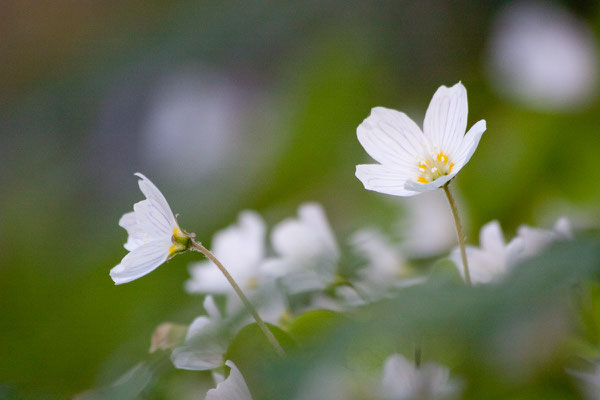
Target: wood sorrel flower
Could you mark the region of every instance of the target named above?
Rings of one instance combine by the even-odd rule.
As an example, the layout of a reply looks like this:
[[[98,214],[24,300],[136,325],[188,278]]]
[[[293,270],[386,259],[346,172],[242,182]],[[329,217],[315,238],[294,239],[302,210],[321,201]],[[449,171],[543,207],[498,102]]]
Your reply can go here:
[[[365,119],[357,129],[358,140],[370,156],[381,164],[357,165],[356,176],[362,182],[366,189],[398,196],[410,196],[441,187],[451,180],[469,160],[474,152],[486,127],[485,119],[478,122],[466,133],[468,107],[466,90],[460,82],[449,88],[442,85],[435,93],[426,112],[422,131],[405,113],[381,107],[373,108],[370,116]]]
[[[141,173],[134,174],[140,178],[138,184],[146,199],[134,204],[134,211],[123,215],[118,224],[126,229],[128,234],[128,239],[124,246],[130,253],[126,255],[118,265],[111,269],[110,276],[116,284],[126,283],[139,278],[151,272],[173,256],[189,249],[192,241],[190,236],[185,233],[179,228],[176,219],[165,198],[155,185]]]

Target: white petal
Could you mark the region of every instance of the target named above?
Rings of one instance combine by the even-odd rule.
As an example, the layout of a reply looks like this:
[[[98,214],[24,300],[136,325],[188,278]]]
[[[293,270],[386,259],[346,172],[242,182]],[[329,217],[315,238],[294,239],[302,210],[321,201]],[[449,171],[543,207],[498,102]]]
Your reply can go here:
[[[212,249],[215,254],[228,269],[231,274],[237,279],[242,280],[248,280],[253,276],[264,256],[265,250],[265,243],[266,227],[264,221],[258,213],[251,211],[245,211],[239,214],[238,222],[220,231],[213,236]]]
[[[139,278],[149,273],[158,267],[166,261],[169,255],[169,249],[171,245],[170,241],[153,241],[135,249],[124,257],[120,264],[111,269],[110,275],[116,285],[129,282]]]
[[[355,175],[363,184],[365,189],[375,191],[381,193],[399,196],[410,196],[420,193],[417,191],[405,189],[405,185],[409,175],[405,172],[401,172],[379,164],[369,164],[367,165],[357,165]]]
[[[221,314],[214,300],[213,296],[207,295],[203,303],[203,305],[209,316],[212,320],[220,320],[221,318]]]
[[[357,129],[357,136],[359,141],[369,155],[380,163],[392,166],[399,166],[417,169],[417,157],[423,153],[424,136],[418,126],[403,113],[394,110],[381,107],[372,108],[370,116],[363,121]]]
[[[455,160],[455,169],[457,173],[463,166],[467,164],[476,149],[477,148],[482,135],[486,129],[486,120],[481,120],[474,124],[464,137],[456,153]]]
[[[300,206],[298,213],[300,220],[314,229],[316,235],[319,237],[324,248],[339,257],[339,251],[335,237],[329,224],[323,207],[317,203],[305,203]]]
[[[137,222],[135,233],[135,240],[139,242],[145,243],[148,241],[159,239],[166,239],[170,240],[173,234],[173,228],[170,223],[168,216],[164,214],[156,205],[155,203],[147,199],[134,204],[134,211],[136,216]]]
[[[416,385],[417,373],[412,363],[408,361],[400,354],[394,354],[386,359],[383,370],[383,375],[381,383],[382,394],[385,399],[409,399],[415,393]]]
[[[166,199],[155,185],[147,178],[143,174],[139,173],[133,174],[141,179],[138,182],[140,189],[147,199],[151,201],[160,209],[161,213],[169,219],[169,223],[171,227],[176,227],[177,225],[174,215]]]
[[[137,220],[135,212],[130,212],[123,215],[119,221],[119,225],[127,231],[128,235],[128,239],[124,246],[128,251],[131,251],[138,247],[143,243],[138,242],[135,235],[137,224]]]
[[[560,217],[556,222],[553,228],[554,231],[563,238],[566,239],[572,239],[573,237],[573,232],[570,221],[565,217]]]
[[[211,370],[222,365],[223,359],[223,355],[225,351],[221,346],[213,345],[201,349],[197,349],[192,346],[184,346],[174,349],[171,355],[171,360],[176,368],[180,369],[206,371],[204,370]]]
[[[211,321],[207,316],[200,316],[193,320],[193,321],[189,326],[187,331],[185,340],[188,342],[194,337],[200,335],[208,329],[206,328],[210,325]]]
[[[428,191],[437,189],[441,187],[455,177],[458,171],[454,171],[453,173],[448,175],[442,176],[438,178],[432,182],[425,184],[417,182],[413,180],[408,180],[405,184],[405,189],[410,191],[414,191],[416,194]]]
[[[423,131],[433,147],[433,151],[437,150],[446,152],[448,154],[455,154],[462,140],[466,130],[468,109],[466,88],[460,82],[449,88],[442,85],[435,93],[430,103],[425,116]]]
[[[498,221],[494,220],[486,224],[481,228],[480,233],[480,247],[485,251],[489,253],[498,257],[504,257],[505,242],[503,234],[500,225]]]
[[[238,369],[233,362],[228,360],[225,364],[231,368],[229,376],[214,389],[209,390],[205,399],[206,400],[252,400],[251,394],[243,377]]]
[[[230,285],[219,269],[211,262],[206,261],[192,264],[189,269],[192,276],[185,284],[185,288],[188,293],[210,293],[221,294],[230,292],[232,289]]]

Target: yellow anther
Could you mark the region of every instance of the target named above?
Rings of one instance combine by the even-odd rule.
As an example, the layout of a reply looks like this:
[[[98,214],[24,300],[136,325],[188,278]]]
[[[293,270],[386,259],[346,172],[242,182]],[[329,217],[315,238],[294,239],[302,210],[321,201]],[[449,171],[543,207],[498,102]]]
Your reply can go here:
[[[422,176],[419,176],[417,180],[417,182],[426,184],[427,183],[428,183],[427,179]]]
[[[448,173],[451,173],[452,171],[453,165],[454,167],[454,163],[450,163]]]
[[[427,166],[420,162],[419,162],[418,167],[419,169],[426,170]]]
[[[177,250],[178,252],[179,245],[175,244],[171,245],[171,246],[169,250],[169,253],[170,255],[176,252]]]

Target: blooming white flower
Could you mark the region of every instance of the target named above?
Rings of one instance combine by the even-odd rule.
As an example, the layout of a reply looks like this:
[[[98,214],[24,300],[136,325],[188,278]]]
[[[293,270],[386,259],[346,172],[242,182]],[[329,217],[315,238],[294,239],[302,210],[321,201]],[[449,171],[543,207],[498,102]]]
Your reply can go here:
[[[228,360],[224,364],[230,367],[230,372],[228,377],[223,381],[219,383],[215,389],[209,390],[204,400],[253,400],[248,387],[240,371],[232,361]]]
[[[571,239],[573,236],[572,229],[569,220],[564,217],[557,220],[552,230],[550,230],[535,228],[523,225],[518,228],[518,237],[523,240],[524,246],[523,257],[528,258],[538,254],[551,243],[558,241]]]
[[[381,386],[382,397],[387,400],[432,399],[444,399],[456,395],[459,389],[459,385],[451,380],[448,368],[430,362],[418,367],[399,354],[393,354],[385,361]]]
[[[223,364],[223,356],[225,352],[227,344],[218,334],[218,330],[222,321],[222,316],[217,307],[212,296],[207,296],[203,304],[208,316],[201,316],[195,319],[189,327],[185,338],[185,342],[183,346],[175,348],[171,355],[171,359],[175,367],[180,369],[197,370],[208,370],[216,368]]]
[[[339,258],[339,249],[322,207],[316,203],[306,203],[300,206],[298,213],[299,219],[287,219],[278,224],[274,229],[271,238],[272,244],[277,257],[266,260],[262,267],[263,272],[269,276],[280,279],[284,287],[291,293],[322,289],[333,281],[336,265]]]
[[[460,82],[449,88],[442,85],[435,93],[429,105],[424,120],[423,131],[404,113],[381,107],[373,108],[370,115],[357,128],[357,138],[368,154],[381,164],[357,165],[356,176],[362,182],[366,189],[398,196],[410,196],[441,187],[453,178],[469,160],[474,152],[486,127],[485,120],[478,121],[466,134],[468,107],[466,90]]]
[[[498,279],[505,275],[509,270],[521,260],[524,248],[524,244],[522,238],[515,238],[506,245],[500,225],[497,221],[491,221],[482,227],[480,233],[480,248],[472,246],[466,246],[467,257],[472,283],[488,283]],[[459,248],[455,248],[450,255],[450,259],[456,264],[460,272],[464,276],[464,270]]]
[[[126,229],[128,234],[128,239],[124,246],[130,253],[126,255],[118,265],[111,269],[110,276],[116,284],[126,283],[139,278],[151,272],[173,256],[189,248],[191,240],[178,226],[176,219],[165,198],[155,185],[141,173],[134,174],[140,178],[138,184],[146,199],[134,204],[134,211],[123,215],[118,224]]]

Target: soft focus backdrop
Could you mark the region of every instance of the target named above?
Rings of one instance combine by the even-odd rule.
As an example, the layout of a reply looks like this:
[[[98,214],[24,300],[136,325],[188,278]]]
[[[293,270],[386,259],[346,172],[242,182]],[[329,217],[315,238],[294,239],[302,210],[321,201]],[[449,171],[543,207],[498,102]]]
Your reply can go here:
[[[131,284],[115,287],[107,272],[123,258],[126,232],[116,223],[142,197],[132,173],[142,171],[164,192],[184,229],[194,232],[208,245],[214,231],[231,223],[242,209],[257,209],[272,224],[294,213],[300,203],[310,200],[322,202],[337,233],[344,237],[359,225],[378,224],[409,243],[416,236],[444,244],[432,253],[443,254],[454,244],[438,231],[445,217],[411,228],[411,215],[436,215],[410,201],[366,191],[354,176],[355,164],[371,162],[356,138],[356,128],[374,105],[400,109],[421,124],[429,100],[439,85],[463,82],[469,94],[469,125],[486,118],[488,127],[473,158],[455,181],[470,240],[475,243],[480,225],[497,218],[510,237],[521,222],[549,227],[558,215],[568,215],[577,227],[595,226],[600,219],[600,101],[597,93],[600,16],[596,1],[447,1],[443,0],[262,2],[256,1],[2,1],[0,11],[0,393],[25,398],[63,398],[113,380],[145,356],[153,328],[166,319],[186,323],[199,313],[201,300],[183,292],[187,264],[199,256],[184,255]],[[429,252],[418,239],[412,249],[417,255]]]

